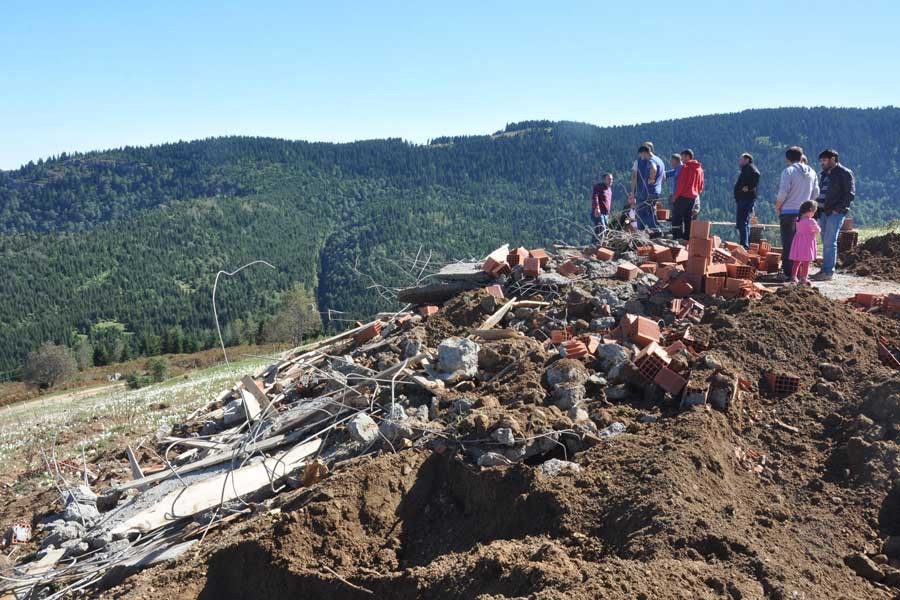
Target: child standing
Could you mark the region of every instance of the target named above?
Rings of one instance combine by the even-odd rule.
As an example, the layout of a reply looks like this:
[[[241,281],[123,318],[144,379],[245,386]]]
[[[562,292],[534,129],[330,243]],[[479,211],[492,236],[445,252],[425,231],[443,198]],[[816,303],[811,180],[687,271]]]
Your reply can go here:
[[[816,202],[806,201],[801,205],[794,238],[791,245],[789,258],[792,262],[792,275],[791,282],[806,285],[811,285],[808,276],[810,263],[816,258],[817,252],[816,239],[821,230],[818,224],[813,217],[817,208]]]

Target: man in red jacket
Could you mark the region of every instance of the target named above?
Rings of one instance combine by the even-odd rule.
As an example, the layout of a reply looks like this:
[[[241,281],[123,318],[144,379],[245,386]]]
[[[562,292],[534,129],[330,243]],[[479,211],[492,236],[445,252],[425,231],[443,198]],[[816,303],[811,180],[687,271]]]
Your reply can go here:
[[[682,162],[682,168],[678,176],[677,185],[674,196],[671,219],[672,223],[672,234],[674,239],[688,239],[690,235],[690,226],[693,215],[693,209],[704,187],[704,173],[700,162],[694,159],[693,150],[686,149],[681,152]]]

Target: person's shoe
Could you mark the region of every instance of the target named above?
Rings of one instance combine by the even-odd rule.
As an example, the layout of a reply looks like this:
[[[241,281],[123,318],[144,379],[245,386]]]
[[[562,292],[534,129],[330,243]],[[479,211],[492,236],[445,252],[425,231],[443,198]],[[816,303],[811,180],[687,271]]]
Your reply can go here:
[[[806,279],[801,280],[799,285],[806,286],[812,286],[812,284],[811,282],[808,278]]]
[[[825,273],[821,271],[808,278],[812,281],[820,282],[829,281],[833,280],[833,274]]]

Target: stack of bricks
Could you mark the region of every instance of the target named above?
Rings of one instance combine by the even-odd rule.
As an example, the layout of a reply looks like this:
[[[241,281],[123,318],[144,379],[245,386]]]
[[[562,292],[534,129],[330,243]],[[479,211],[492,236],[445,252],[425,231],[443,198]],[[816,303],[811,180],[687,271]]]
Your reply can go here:
[[[506,262],[509,266],[515,266],[522,265],[525,276],[535,278],[541,274],[543,269],[549,262],[549,256],[544,249],[536,249],[529,251],[521,247],[507,253]]]
[[[671,395],[677,395],[686,385],[687,379],[673,367],[672,358],[686,347],[682,345],[663,348],[656,342],[651,342],[638,353],[633,361],[638,373],[648,381],[654,383]]]
[[[719,245],[719,239],[711,236],[710,231],[711,225],[709,221],[693,221],[691,225],[691,239],[688,243],[688,260],[684,268],[686,281],[698,292],[706,288],[705,281],[711,277],[719,277],[720,269],[714,266],[713,256]],[[710,286],[716,288],[719,286]]]

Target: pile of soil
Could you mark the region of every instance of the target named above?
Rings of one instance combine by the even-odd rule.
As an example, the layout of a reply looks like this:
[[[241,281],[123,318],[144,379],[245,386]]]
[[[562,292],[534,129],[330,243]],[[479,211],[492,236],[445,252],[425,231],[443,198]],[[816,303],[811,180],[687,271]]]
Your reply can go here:
[[[141,572],[104,597],[157,598],[161,589],[171,598],[372,598],[631,598],[873,598],[895,598],[897,589],[863,578],[847,565],[851,557],[871,556],[888,563],[879,553],[881,537],[900,534],[900,435],[900,377],[878,362],[873,333],[900,338],[900,323],[853,311],[810,290],[792,287],[753,303],[738,299],[709,309],[696,334],[710,341],[709,361],[744,378],[740,402],[724,413],[702,405],[683,410],[665,402],[638,397],[612,404],[599,394],[588,402],[591,411],[628,424],[627,432],[568,457],[581,468],[552,477],[526,464],[481,469],[445,447],[366,456],[345,464],[317,486],[280,495],[254,518],[231,524],[174,564]],[[484,345],[494,369],[512,368],[482,389],[481,409],[512,408],[508,415],[556,409],[529,403],[529,394],[542,384],[535,376],[546,357],[538,343],[518,341]],[[767,370],[801,376],[800,391],[788,396],[774,396],[762,379]]]
[[[883,280],[900,281],[900,233],[891,232],[885,235],[871,238],[847,252],[840,255],[840,266],[851,273]]]

